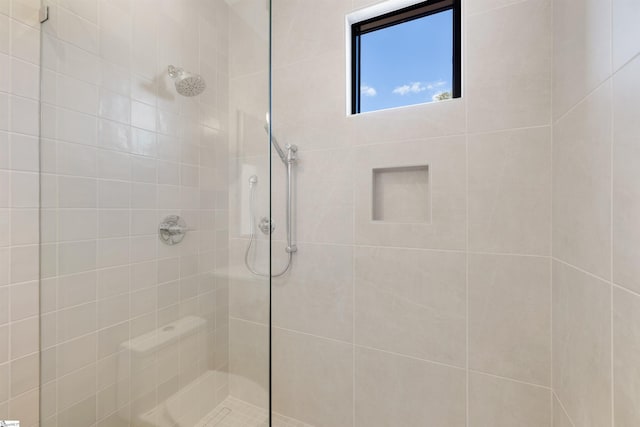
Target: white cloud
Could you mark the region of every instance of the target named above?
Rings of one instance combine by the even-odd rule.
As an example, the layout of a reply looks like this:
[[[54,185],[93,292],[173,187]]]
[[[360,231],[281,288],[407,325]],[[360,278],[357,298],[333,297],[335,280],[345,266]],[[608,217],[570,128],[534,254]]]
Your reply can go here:
[[[360,88],[361,95],[367,96],[371,97],[376,96],[377,92],[375,88],[366,85],[362,85]]]
[[[445,85],[446,85],[446,81],[437,81],[435,82],[430,82],[426,83],[420,82],[414,82],[400,86],[394,88],[392,92],[399,95],[406,95],[410,93],[419,93],[427,90],[432,91]]]
[[[409,93],[418,93],[423,91],[427,89],[425,85],[421,82],[412,82],[412,83],[399,86],[393,89],[393,94],[405,95]]]

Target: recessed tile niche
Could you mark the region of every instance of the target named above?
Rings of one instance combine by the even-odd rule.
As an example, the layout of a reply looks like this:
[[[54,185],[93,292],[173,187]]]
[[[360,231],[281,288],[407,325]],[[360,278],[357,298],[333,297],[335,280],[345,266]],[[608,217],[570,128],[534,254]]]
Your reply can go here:
[[[429,170],[428,165],[382,168],[372,169],[373,180],[372,207],[372,220],[396,223],[431,223],[431,199],[429,181]]]

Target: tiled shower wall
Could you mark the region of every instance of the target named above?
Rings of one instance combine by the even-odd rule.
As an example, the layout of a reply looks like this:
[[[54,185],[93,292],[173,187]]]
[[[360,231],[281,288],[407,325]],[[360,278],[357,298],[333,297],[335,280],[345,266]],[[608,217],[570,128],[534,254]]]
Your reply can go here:
[[[281,143],[298,144],[296,229],[299,249],[290,274],[273,281],[273,410],[317,426],[471,426],[476,427],[549,426],[551,422],[551,145],[552,7],[551,0],[499,1],[464,0],[464,91],[461,99],[346,117],[344,14],[376,2],[357,0],[329,0],[318,2],[286,0],[273,2],[273,131]],[[230,394],[262,405],[267,382],[268,295],[261,280],[249,277],[242,262],[247,240],[241,190],[246,187],[243,176],[230,201],[230,264],[234,281],[230,287]],[[426,224],[372,222],[371,186],[373,168],[428,165],[432,220]],[[243,167],[265,173],[264,103],[244,103],[266,77],[266,70],[247,64],[232,64],[231,108],[251,111],[250,130],[229,140],[238,153],[232,160],[232,180],[240,180]],[[273,155],[273,208],[275,221],[274,270],[284,262],[284,167]],[[266,248],[260,249],[258,264],[265,268]],[[231,27],[231,38],[252,36]],[[260,35],[253,33],[254,46],[259,45]]]
[[[640,108],[640,33],[637,24],[640,19],[640,4],[634,1],[616,0],[574,2],[565,0],[554,0],[553,174],[553,356],[554,426],[610,426],[623,427],[640,425],[640,247],[640,167],[640,127],[638,119]]]
[[[227,128],[227,48],[226,5],[223,1],[63,0],[49,2],[51,17],[43,26],[41,170],[42,290],[42,385],[41,426],[95,426],[162,425],[168,416],[183,425],[193,425],[226,396],[227,332],[227,291],[225,278],[217,274],[226,264],[227,226],[226,136]],[[179,96],[166,72],[169,63],[203,75],[208,89],[196,99]],[[157,236],[158,225],[166,215],[181,215],[190,229],[179,245],[165,246]],[[187,333],[165,340],[169,324],[182,320],[195,326]],[[144,336],[157,347],[133,346]]]
[[[298,192],[298,235],[301,249],[290,277],[274,282],[274,409],[318,425],[418,425],[424,423],[479,426],[548,425],[550,386],[550,254],[551,70],[555,81],[553,95],[553,277],[553,413],[555,425],[611,425],[634,426],[639,423],[637,355],[640,351],[637,220],[639,205],[636,143],[640,134],[634,113],[640,108],[637,22],[640,11],[633,1],[554,1],[554,52],[551,66],[551,11],[549,1],[466,1],[465,97],[461,100],[344,118],[343,14],[369,4],[365,1],[290,1],[275,2],[275,131],[281,140],[301,146]],[[0,1],[0,124],[0,169],[0,225],[3,229],[0,287],[0,314],[0,408],[0,413],[34,426],[37,421],[37,157],[36,144],[38,37],[37,6],[33,0]],[[231,393],[261,404],[263,397],[247,384],[266,384],[265,281],[250,282],[241,265],[244,235],[234,214],[230,215],[232,266],[237,274],[231,296],[231,370],[244,378],[231,381]],[[435,199],[432,228],[379,227],[368,224],[367,200],[360,199],[372,167],[402,164],[416,156],[431,166]],[[232,164],[251,163],[264,166],[265,70],[253,68],[236,55],[230,66],[236,103],[261,93],[245,131],[254,132],[257,148],[244,147]],[[125,158],[124,179],[92,173],[49,173],[98,181],[122,181],[156,188],[175,185],[177,165],[173,165],[173,181],[160,183],[164,162],[190,167],[196,164],[126,149],[89,146],[93,150]],[[216,163],[219,202],[215,208],[216,257],[224,266],[226,254],[226,164]],[[226,340],[225,278],[216,288],[218,345]],[[96,3],[64,1],[61,8],[78,22],[102,29],[101,24],[73,7]],[[282,173],[275,159],[275,216],[282,233]],[[132,164],[154,163],[157,182],[139,182]],[[218,42],[227,41],[225,13],[215,13]],[[102,81],[87,82],[87,76],[49,68],[50,73],[102,87]],[[155,325],[150,312],[126,320],[130,327]],[[111,69],[149,81],[152,76],[114,62]],[[126,105],[145,104],[162,111],[158,104],[125,91]],[[157,289],[176,289],[175,265],[189,257],[167,256],[175,279]],[[94,271],[122,270],[157,262],[128,260],[125,264]],[[224,132],[226,107],[221,107],[219,123],[200,127]],[[264,37],[242,48],[263,55]],[[154,233],[137,236],[130,222],[127,239],[143,241]],[[56,134],[55,145],[84,145]],[[223,106],[226,86],[224,72],[217,79]],[[98,305],[102,300],[92,279],[86,282]],[[170,305],[177,311],[205,298]],[[95,120],[129,124],[97,113]],[[96,228],[94,241],[125,239],[100,235]],[[260,34],[263,15],[252,21]],[[156,143],[167,134],[156,127]],[[135,294],[146,290],[133,287],[122,293]],[[75,42],[56,41],[72,50]],[[226,54],[217,58],[223,71]],[[215,159],[226,159],[225,147]],[[63,106],[69,114],[83,113]]]
[[[0,0],[0,364],[0,419],[22,419],[25,426],[36,426],[38,418],[38,254],[38,153],[39,43],[40,31],[38,17],[39,2],[28,0]]]

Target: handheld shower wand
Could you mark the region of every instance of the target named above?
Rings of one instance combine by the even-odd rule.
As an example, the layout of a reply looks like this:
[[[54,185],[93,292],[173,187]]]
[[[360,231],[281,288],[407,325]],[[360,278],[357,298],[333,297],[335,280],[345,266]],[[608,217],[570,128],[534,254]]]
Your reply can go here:
[[[284,275],[289,269],[292,263],[293,253],[297,252],[297,247],[293,241],[293,167],[297,160],[297,151],[298,149],[296,145],[286,144],[285,148],[286,152],[282,149],[275,136],[271,132],[271,144],[286,167],[287,178],[286,197],[286,231],[287,245],[285,250],[288,255],[288,259],[286,264],[279,272],[271,274],[271,277],[278,277]],[[255,188],[258,182],[257,176],[253,175],[249,178],[249,183],[250,193],[249,197],[250,231],[250,240],[245,253],[245,264],[251,273],[259,276],[268,277],[268,274],[260,273],[252,267],[249,261],[249,255],[255,239],[255,227],[254,202]],[[270,220],[266,221],[270,223],[260,229],[267,234],[272,232]],[[267,112],[265,129],[269,134],[269,116]]]

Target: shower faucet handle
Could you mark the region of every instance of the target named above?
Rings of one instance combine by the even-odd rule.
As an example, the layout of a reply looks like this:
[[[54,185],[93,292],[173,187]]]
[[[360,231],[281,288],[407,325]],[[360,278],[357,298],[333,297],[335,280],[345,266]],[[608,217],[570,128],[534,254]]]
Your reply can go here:
[[[273,233],[275,230],[275,223],[267,217],[262,217],[258,225],[258,227],[264,235],[268,235]]]
[[[171,215],[166,217],[160,225],[158,229],[160,240],[167,245],[174,245],[180,243],[184,238],[188,230],[187,225],[183,218],[177,215]]]

